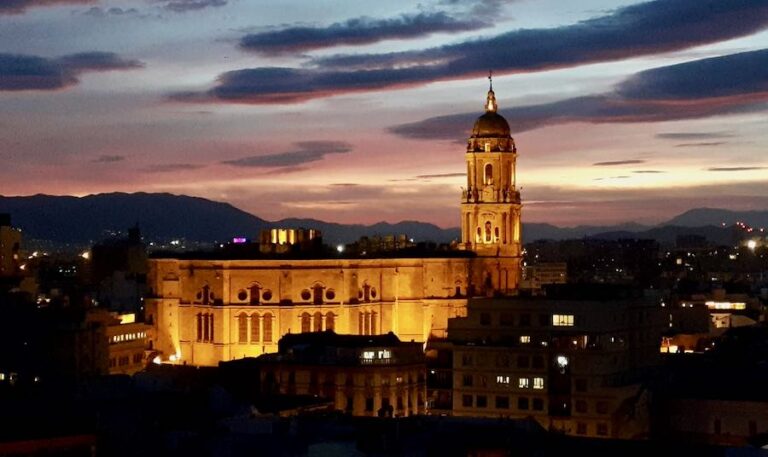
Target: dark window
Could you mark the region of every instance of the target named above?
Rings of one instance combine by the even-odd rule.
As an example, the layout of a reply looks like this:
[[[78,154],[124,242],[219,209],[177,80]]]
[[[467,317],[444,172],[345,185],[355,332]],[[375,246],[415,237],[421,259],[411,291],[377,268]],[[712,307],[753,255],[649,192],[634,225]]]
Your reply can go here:
[[[597,426],[596,431],[597,435],[602,436],[607,436],[608,434],[608,425],[605,423],[598,423]]]
[[[575,388],[577,392],[586,392],[587,388],[587,380],[585,379],[576,379],[575,382]]]
[[[495,401],[495,407],[498,409],[509,409],[510,404],[508,396],[496,396]]]
[[[529,399],[526,397],[519,397],[518,400],[518,409],[523,410],[528,410],[529,408]]]
[[[326,330],[334,330],[335,328],[335,316],[333,312],[329,312],[327,313],[326,314]]]
[[[473,403],[472,395],[468,395],[466,394],[462,396],[462,406],[465,407],[472,407]]]
[[[549,325],[549,319],[550,319],[548,314],[539,314],[539,326],[541,327],[545,327]]]
[[[532,358],[532,367],[535,368],[543,368],[544,366],[544,361],[543,356],[537,355]]]
[[[271,343],[273,338],[272,319],[272,314],[265,314],[263,317],[263,343]]]
[[[586,401],[582,400],[577,400],[575,403],[575,408],[576,412],[581,413],[586,413],[587,409],[587,405]]]
[[[310,314],[305,312],[306,313],[302,313],[301,318],[301,331],[302,333],[306,333],[311,331],[311,318]]]
[[[323,318],[322,313],[318,312],[314,313],[313,327],[313,331],[318,332],[322,331],[322,324]]]
[[[313,289],[313,302],[316,306],[323,303],[323,287],[320,285],[316,285]]]
[[[462,366],[470,366],[473,364],[472,355],[470,354],[462,354]]]
[[[521,314],[520,317],[520,324],[519,322],[520,327],[530,327],[531,323],[531,318],[530,314]]]
[[[352,412],[353,410],[354,400],[352,396],[347,396],[346,398],[346,402],[345,411],[348,412]]]
[[[257,285],[252,285],[249,290],[250,292],[250,304],[253,305],[259,305],[260,303],[261,288]]]
[[[491,325],[491,317],[490,313],[481,313],[480,316],[480,325],[487,326]]]
[[[530,365],[530,360],[528,356],[526,355],[519,355],[517,359],[517,364],[518,368],[528,368]]]
[[[587,433],[587,424],[586,424],[582,422],[578,422],[577,425],[577,434],[584,435]]]
[[[238,317],[238,343],[248,343],[248,319],[246,313],[241,313]]]
[[[369,397],[365,399],[365,411],[368,412],[372,412],[374,409],[374,399]]]
[[[484,395],[478,395],[476,398],[476,403],[478,408],[486,408],[487,406],[487,397]]]
[[[599,414],[607,414],[609,409],[609,405],[608,402],[604,401],[598,401],[596,405],[596,412]]]
[[[466,387],[471,387],[473,384],[473,376],[470,374],[464,374],[462,380],[462,385]]]
[[[251,316],[251,343],[255,343],[259,342],[260,338],[260,315],[256,313]]]
[[[511,313],[506,312],[502,312],[500,315],[499,321],[501,326],[513,326],[514,324],[514,315]]]
[[[543,411],[544,407],[544,403],[543,399],[539,398],[535,398],[532,400],[532,404],[533,410],[539,411]]]

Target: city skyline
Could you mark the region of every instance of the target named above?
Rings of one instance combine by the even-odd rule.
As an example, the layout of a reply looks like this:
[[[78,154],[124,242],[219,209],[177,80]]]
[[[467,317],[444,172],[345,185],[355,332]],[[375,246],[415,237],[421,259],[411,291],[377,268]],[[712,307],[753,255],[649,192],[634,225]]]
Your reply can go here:
[[[466,174],[463,155],[473,120],[483,112],[488,69],[492,69],[500,113],[508,119],[519,150],[517,181],[522,188],[523,221],[573,225],[585,223],[660,222],[689,208],[705,206],[735,209],[768,209],[765,115],[768,103],[768,5],[758,0],[718,1],[680,0],[643,2],[590,0],[575,6],[556,1],[443,0],[414,5],[407,2],[363,3],[328,7],[296,0],[279,6],[232,0],[115,1],[77,0],[17,0],[0,7],[4,39],[0,52],[0,152],[5,164],[0,173],[2,195],[58,194],[81,195],[105,192],[171,192],[225,201],[263,218],[312,217],[346,224],[415,219],[446,227],[459,225],[457,206]]]

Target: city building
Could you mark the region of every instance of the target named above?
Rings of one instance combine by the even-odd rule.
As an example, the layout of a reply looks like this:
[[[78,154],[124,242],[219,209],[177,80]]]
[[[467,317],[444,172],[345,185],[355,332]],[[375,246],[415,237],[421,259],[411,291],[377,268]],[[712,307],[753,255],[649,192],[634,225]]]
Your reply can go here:
[[[153,326],[149,341],[166,362],[173,356],[178,363],[213,366],[222,361],[276,352],[278,339],[286,334],[330,330],[345,334],[374,335],[392,332],[405,341],[425,341],[431,336],[445,336],[448,318],[465,315],[467,296],[514,295],[518,290],[521,248],[520,217],[521,204],[515,176],[517,151],[507,122],[498,112],[493,88],[487,94],[484,114],[476,120],[466,151],[467,185],[461,196],[461,241],[458,249],[439,256],[345,257],[343,253],[332,258],[239,258],[230,256],[217,259],[172,257],[150,259],[146,321]]]
[[[20,272],[21,262],[20,264],[21,231],[11,225],[11,216],[5,212],[0,215],[0,278],[5,277],[16,277]]]
[[[258,360],[260,371],[260,385],[263,394],[309,395],[333,400],[335,409],[357,416],[397,417],[425,413],[425,372],[426,368],[422,343],[403,343],[392,333],[381,335],[338,335],[331,331],[287,335],[280,339],[278,353],[261,355]]]
[[[626,295],[627,290],[598,288],[593,292],[587,288],[563,287],[550,290],[548,297],[477,299],[469,300],[467,316],[449,320],[447,339],[430,343],[428,350],[429,360],[428,389],[432,413],[460,416],[521,418],[532,416],[544,427],[571,435],[610,438],[629,438],[645,436],[648,432],[647,394],[639,381],[650,368],[657,365],[659,358],[658,346],[664,322],[658,300],[651,297]]]

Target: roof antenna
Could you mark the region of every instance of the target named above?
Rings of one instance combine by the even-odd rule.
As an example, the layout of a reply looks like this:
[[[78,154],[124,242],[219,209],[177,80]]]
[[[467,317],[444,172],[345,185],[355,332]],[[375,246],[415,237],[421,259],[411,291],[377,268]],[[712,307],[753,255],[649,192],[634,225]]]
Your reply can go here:
[[[489,74],[488,76],[490,88],[489,90],[493,91],[492,82],[492,70],[489,70]]]

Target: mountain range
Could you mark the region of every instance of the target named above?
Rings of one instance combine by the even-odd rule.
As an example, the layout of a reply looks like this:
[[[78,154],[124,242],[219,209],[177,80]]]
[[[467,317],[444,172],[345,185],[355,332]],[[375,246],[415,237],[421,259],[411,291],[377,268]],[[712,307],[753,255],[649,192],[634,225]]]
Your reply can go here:
[[[325,241],[330,244],[353,242],[363,236],[399,234],[406,234],[417,241],[449,242],[459,237],[459,228],[441,228],[433,224],[415,221],[392,223],[381,222],[371,225],[341,224],[310,219],[293,218],[274,221],[267,221],[228,204],[195,197],[162,193],[106,193],[82,197],[39,195],[15,197],[0,197],[0,213],[10,213],[13,225],[22,229],[26,238],[45,241],[55,245],[73,245],[86,246],[119,233],[124,233],[128,228],[138,224],[145,239],[161,241],[181,238],[192,241],[208,243],[226,241],[238,235],[256,239],[260,230],[273,227],[297,228],[302,227],[321,229]],[[544,223],[524,223],[523,234],[526,242],[542,239],[555,240],[588,237],[611,239],[626,238],[651,238],[663,243],[673,242],[678,235],[694,234],[703,236],[713,242],[724,244],[731,243],[734,235],[731,226],[738,221],[757,227],[768,226],[768,211],[734,211],[722,209],[699,208],[690,210],[656,226],[649,226],[632,223],[609,226],[559,227]]]

